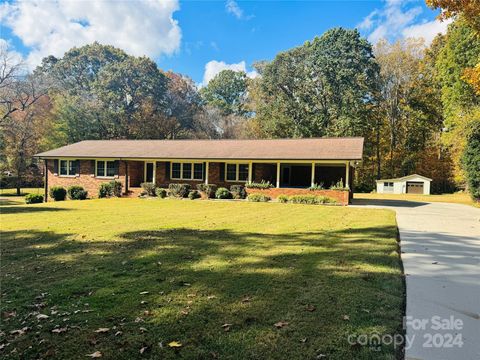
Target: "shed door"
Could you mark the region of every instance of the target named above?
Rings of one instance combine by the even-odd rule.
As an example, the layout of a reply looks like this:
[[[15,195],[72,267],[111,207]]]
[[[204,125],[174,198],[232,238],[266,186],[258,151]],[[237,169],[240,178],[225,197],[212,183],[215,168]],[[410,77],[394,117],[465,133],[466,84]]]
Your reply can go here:
[[[422,182],[407,182],[407,193],[414,194],[423,194],[424,183]]]

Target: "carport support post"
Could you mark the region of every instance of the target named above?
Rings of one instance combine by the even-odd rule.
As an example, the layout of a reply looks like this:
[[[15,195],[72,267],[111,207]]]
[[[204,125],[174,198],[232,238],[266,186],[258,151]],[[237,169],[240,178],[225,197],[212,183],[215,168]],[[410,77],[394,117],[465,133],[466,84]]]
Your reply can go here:
[[[312,162],[311,169],[311,187],[314,187],[315,185],[315,164],[316,163]]]
[[[349,185],[349,179],[350,167],[350,163],[348,160],[346,163],[345,169],[346,167],[346,173],[345,177],[346,181],[345,188],[350,188]]]
[[[281,168],[280,162],[277,162],[277,166],[276,179],[276,188],[280,188],[280,166]]]
[[[248,173],[248,183],[252,183],[252,171],[253,163],[251,162],[249,162]]]

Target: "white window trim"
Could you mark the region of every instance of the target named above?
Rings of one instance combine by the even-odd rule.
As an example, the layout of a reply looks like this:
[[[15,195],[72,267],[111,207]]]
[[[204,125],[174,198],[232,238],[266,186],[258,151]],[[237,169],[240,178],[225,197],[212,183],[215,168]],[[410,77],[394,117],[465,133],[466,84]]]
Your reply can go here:
[[[81,174],[70,174],[69,168],[70,170],[69,162],[73,162],[77,161],[77,159],[71,160],[73,159],[65,158],[59,158],[58,161],[58,172],[57,176],[60,177],[70,178],[74,178],[80,175]],[[67,174],[61,174],[61,161],[67,161]]]
[[[107,175],[101,176],[97,175],[98,163],[99,162],[103,162],[104,164],[104,172],[106,175],[107,169],[107,162],[115,162],[115,160],[109,160],[99,159],[101,160],[96,159],[95,162],[95,177],[101,179],[115,179],[116,177],[116,175],[110,176],[105,176]]]
[[[243,162],[238,162],[240,163],[234,162],[226,162],[225,165],[225,171],[224,176],[225,182],[244,182],[244,183],[248,182],[248,180],[249,176],[247,174],[247,179],[245,180],[239,180],[239,165],[247,165],[248,167],[248,173],[250,173],[250,171],[251,163]],[[232,164],[236,165],[236,173],[235,180],[228,180],[227,177],[227,165],[232,165]]]
[[[173,161],[171,162],[170,163],[170,179],[173,180],[182,180],[197,181],[202,182],[204,179],[204,166],[203,162],[195,161],[194,162],[190,161]],[[184,178],[183,175],[183,164],[186,164],[184,163],[191,164],[191,178]],[[201,164],[202,166],[202,176],[199,180],[199,178],[194,178],[194,165],[196,164]],[[173,164],[176,163],[180,164],[180,176],[179,178],[173,177]]]
[[[155,184],[156,182],[156,170],[157,162],[155,161],[145,161],[144,164],[144,181],[146,184],[147,180],[147,164],[153,164],[153,174],[152,176],[153,178],[151,183]]]

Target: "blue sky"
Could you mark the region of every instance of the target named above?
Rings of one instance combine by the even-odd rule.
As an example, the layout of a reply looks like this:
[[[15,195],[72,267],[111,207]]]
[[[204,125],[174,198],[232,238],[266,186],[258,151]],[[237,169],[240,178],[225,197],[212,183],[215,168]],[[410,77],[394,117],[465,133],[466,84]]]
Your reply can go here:
[[[61,56],[67,49],[97,40],[117,46],[134,55],[147,55],[154,59],[162,69],[175,71],[190,76],[197,84],[206,81],[224,68],[245,69],[251,77],[255,75],[250,66],[255,60],[270,60],[279,52],[299,45],[333,27],[340,26],[350,28],[359,27],[362,34],[374,43],[383,37],[392,40],[406,36],[424,37],[428,43],[437,32],[444,32],[447,24],[438,22],[435,18],[437,13],[427,8],[423,1],[402,1],[398,0],[372,1],[195,1],[155,0],[147,2],[137,1],[70,1],[62,0],[50,1],[0,1],[0,41],[8,44],[10,51],[26,59],[33,68],[43,56],[50,54]]]

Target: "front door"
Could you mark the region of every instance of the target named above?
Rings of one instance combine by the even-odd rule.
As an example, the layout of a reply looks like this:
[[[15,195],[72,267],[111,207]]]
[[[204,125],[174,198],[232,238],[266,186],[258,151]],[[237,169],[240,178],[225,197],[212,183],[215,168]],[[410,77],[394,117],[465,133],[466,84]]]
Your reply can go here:
[[[145,182],[152,183],[154,182],[154,163],[152,162],[148,162],[146,163],[145,176]]]
[[[290,184],[290,173],[291,169],[290,166],[284,166],[282,167],[282,171],[281,184],[284,186],[289,186]]]

